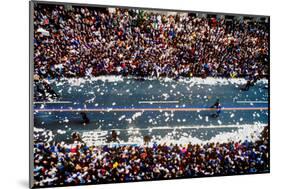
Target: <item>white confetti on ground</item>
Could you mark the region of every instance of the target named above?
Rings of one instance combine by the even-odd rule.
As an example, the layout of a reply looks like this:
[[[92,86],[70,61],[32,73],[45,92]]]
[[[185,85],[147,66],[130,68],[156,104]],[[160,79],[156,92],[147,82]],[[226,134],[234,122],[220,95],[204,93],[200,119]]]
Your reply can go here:
[[[117,119],[119,120],[120,121],[126,117],[127,116],[123,115]]]
[[[128,118],[128,119],[125,120],[130,124],[132,123],[132,119]]]
[[[209,120],[209,116],[205,116],[205,121],[208,122]]]
[[[133,114],[132,119],[135,120],[136,118],[141,116],[143,112],[135,112],[137,113]]]
[[[162,95],[164,98],[164,100],[167,100],[170,96],[166,93],[162,94]]]
[[[59,134],[65,134],[67,132],[64,130],[58,129],[57,132]]]
[[[69,121],[67,117],[65,117],[63,121],[64,123],[68,123]]]

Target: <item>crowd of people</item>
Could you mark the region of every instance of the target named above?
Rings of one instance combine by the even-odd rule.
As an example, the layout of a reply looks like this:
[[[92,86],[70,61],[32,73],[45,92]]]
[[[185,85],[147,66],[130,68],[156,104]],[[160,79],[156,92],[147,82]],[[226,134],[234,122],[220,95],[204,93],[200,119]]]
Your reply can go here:
[[[76,140],[68,144],[62,142],[56,143],[47,143],[36,142],[34,146],[34,186],[50,186],[71,185],[100,183],[121,182],[145,180],[165,179],[190,177],[228,175],[238,174],[263,173],[269,171],[269,148],[268,127],[265,127],[258,141],[254,142],[244,141],[237,142],[219,143],[196,144],[178,145],[155,144],[151,145],[128,145],[106,146],[88,146],[79,140]]]
[[[211,76],[216,77],[267,77],[269,69],[269,27],[267,22],[232,18],[229,23],[224,17],[207,17],[188,14],[170,14],[166,12],[160,12],[121,8],[111,9],[104,8],[78,7],[66,8],[62,5],[50,5],[36,4],[34,14],[34,74],[42,78],[82,77],[104,75],[130,75],[144,77],[148,76],[155,77],[190,77],[194,76],[201,77]]]

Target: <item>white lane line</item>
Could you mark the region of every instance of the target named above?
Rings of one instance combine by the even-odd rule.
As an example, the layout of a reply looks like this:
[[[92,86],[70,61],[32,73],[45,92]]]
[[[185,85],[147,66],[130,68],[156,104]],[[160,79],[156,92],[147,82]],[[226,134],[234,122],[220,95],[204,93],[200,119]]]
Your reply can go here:
[[[175,126],[171,127],[167,126],[162,126],[156,127],[150,128],[152,127],[144,128],[134,128],[134,127],[123,129],[117,129],[119,128],[114,129],[110,129],[108,130],[123,131],[136,131],[155,130],[167,130],[184,129],[206,129],[223,128],[237,128],[252,127],[252,125],[248,124],[244,124],[240,125],[204,125],[200,126],[196,125],[192,126]],[[260,123],[256,125],[254,126],[266,126],[269,124],[264,124]],[[92,131],[93,133],[96,131]],[[87,130],[86,132],[88,132]]]
[[[140,101],[137,103],[142,104],[166,104],[175,103],[179,103],[179,101]]]
[[[257,103],[268,103],[268,101],[235,101],[238,103],[254,103],[252,104]]]
[[[36,101],[38,102],[34,102],[34,104],[68,104],[73,102],[70,101],[41,101],[43,102]]]
[[[74,109],[70,109],[72,108],[66,109],[60,109],[56,108],[58,109],[36,109],[33,111],[38,112],[129,112],[148,111],[180,111],[184,112],[201,111],[206,111],[215,110],[215,108],[107,108],[87,109],[80,109],[82,108]],[[225,111],[242,110],[244,111],[249,110],[267,110],[270,108],[266,107],[238,107],[230,108],[232,107],[226,108],[228,107],[224,107],[221,109]]]

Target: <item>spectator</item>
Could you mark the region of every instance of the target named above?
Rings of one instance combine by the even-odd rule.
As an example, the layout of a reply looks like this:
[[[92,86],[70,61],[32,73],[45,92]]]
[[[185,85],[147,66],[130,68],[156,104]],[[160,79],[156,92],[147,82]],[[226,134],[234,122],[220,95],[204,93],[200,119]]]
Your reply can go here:
[[[79,77],[105,75],[130,75],[144,77],[171,77],[175,78],[181,77],[244,77],[249,76],[256,79],[267,76],[269,67],[269,26],[264,22],[240,20],[233,19],[231,28],[224,18],[210,18],[182,15],[170,15],[166,13],[132,9],[122,9],[116,8],[114,12],[107,9],[78,7],[74,6],[70,9],[66,9],[62,6],[37,4],[35,7],[34,18],[34,73],[43,78]]]
[[[268,127],[265,127],[261,135],[260,141],[252,142],[247,141],[241,142],[195,144],[180,145],[154,144],[150,147],[146,145],[142,146],[120,145],[114,147],[104,146],[87,146],[82,142],[74,141],[73,143],[67,144],[62,142],[58,143],[45,143],[35,142],[34,149],[34,182],[35,186],[53,186],[92,183],[117,182],[160,179],[217,175],[226,175],[252,173],[260,173],[269,171],[269,148]]]

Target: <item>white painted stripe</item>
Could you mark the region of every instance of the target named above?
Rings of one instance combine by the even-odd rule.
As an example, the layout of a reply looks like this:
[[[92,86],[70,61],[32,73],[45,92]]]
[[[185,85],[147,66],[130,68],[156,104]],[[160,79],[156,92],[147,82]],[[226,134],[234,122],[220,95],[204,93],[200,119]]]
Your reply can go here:
[[[216,110],[215,108],[107,108],[87,109],[80,109],[82,108],[74,109],[64,109],[60,108],[62,109],[36,109],[33,111],[38,112],[106,112],[128,112],[147,111],[187,111],[185,112],[193,111],[197,111],[197,112],[201,111],[205,111]],[[270,108],[266,107],[236,107],[230,108],[225,107],[221,109],[225,111],[242,110],[244,111],[249,110],[267,110]]]
[[[164,104],[175,103],[179,103],[179,101],[140,101],[137,103],[142,104]]]
[[[138,128],[133,127],[131,128],[121,129],[115,128],[117,129],[110,129],[108,130],[123,131],[137,131],[154,130],[167,130],[184,129],[206,129],[223,128],[240,128],[247,127],[251,127],[254,125],[248,125],[243,124],[239,125],[204,125],[198,126],[200,125],[188,126],[172,126],[174,127],[164,126],[155,127],[151,128],[152,127],[145,128]],[[264,124],[260,123],[258,125],[262,126],[266,126],[269,124]],[[91,131],[94,132],[96,131]]]
[[[34,102],[34,104],[68,104],[73,102],[70,101],[40,101],[42,102],[36,101],[38,102]]]
[[[268,101],[235,101],[238,103],[254,103],[252,104],[257,103],[268,103]]]

